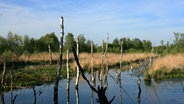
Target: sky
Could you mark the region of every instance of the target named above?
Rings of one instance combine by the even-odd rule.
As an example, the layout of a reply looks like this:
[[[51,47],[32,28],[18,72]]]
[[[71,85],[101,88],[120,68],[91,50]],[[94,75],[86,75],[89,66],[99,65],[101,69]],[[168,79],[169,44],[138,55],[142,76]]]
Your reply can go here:
[[[109,32],[109,41],[112,42],[116,38],[121,39],[119,38],[128,37],[131,39],[138,38],[141,40],[149,40],[155,45],[159,45],[161,40],[164,40],[165,44],[168,41],[173,43],[174,37],[174,32],[184,33],[184,0],[0,0],[0,35],[6,38],[9,31],[21,35],[28,35],[31,37],[38,39],[48,33],[54,32],[59,38],[60,34],[60,17],[63,16],[64,18],[64,26],[65,36],[69,32],[73,33],[74,37],[76,37],[82,33],[86,39],[90,39],[95,43],[99,45],[102,43],[102,40],[106,40],[107,34]]]

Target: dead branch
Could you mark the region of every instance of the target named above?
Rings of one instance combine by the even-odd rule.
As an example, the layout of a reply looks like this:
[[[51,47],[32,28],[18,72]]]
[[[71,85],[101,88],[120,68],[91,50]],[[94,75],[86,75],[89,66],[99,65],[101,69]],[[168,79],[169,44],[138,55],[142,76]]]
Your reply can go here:
[[[89,81],[86,77],[84,73],[84,71],[79,62],[76,52],[74,46],[72,49],[77,66],[78,64],[79,70],[81,73],[83,78],[88,84],[92,90],[98,94],[98,97],[97,102],[99,102],[101,104],[111,104],[115,97],[115,95],[109,102],[105,94],[106,88],[105,86],[105,88],[101,87],[98,86],[98,90],[91,85]]]

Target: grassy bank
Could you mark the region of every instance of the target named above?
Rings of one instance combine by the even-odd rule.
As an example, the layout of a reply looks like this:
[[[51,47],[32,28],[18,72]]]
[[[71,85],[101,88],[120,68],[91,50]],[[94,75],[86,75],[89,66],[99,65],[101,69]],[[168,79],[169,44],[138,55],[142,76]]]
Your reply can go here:
[[[27,67],[23,68],[16,69],[12,71],[13,79],[13,84],[14,88],[31,87],[31,86],[49,83],[55,82],[56,74],[58,66],[57,64],[53,65],[48,65],[49,63],[46,65],[33,65],[28,65]],[[132,63],[137,61],[142,60],[149,57],[155,57],[155,55],[154,54],[136,53],[126,53],[128,54],[123,54],[122,58],[122,62],[125,63]],[[36,53],[38,54],[23,55],[19,57],[18,58],[16,61],[27,61],[32,62],[49,61],[49,54],[47,53]],[[79,59],[82,67],[90,70],[86,70],[90,72],[91,62],[91,54],[87,53],[82,53],[79,55]],[[119,64],[120,62],[120,54],[108,53],[107,56],[107,61],[109,66],[115,66]],[[94,68],[100,69],[102,64],[102,55],[99,53],[95,53],[94,55],[93,53],[94,61]],[[10,72],[11,66],[6,72],[5,82],[4,86],[5,84],[6,89],[9,89],[10,85]],[[72,53],[70,53],[70,63],[69,61],[70,67],[72,69],[76,69],[76,65]],[[65,62],[64,60],[63,67],[61,74],[62,77],[66,77],[66,71]],[[53,60],[58,60],[59,54],[57,53],[53,53],[52,56],[53,56]],[[71,70],[70,72],[70,74],[71,76],[75,76],[75,70]],[[64,53],[63,58],[65,60],[66,60],[66,56]],[[11,61],[15,61],[15,60],[12,59]],[[2,69],[0,72],[2,73]],[[1,75],[0,73],[0,77],[1,79]]]
[[[11,77],[10,70],[12,74],[13,88],[16,89],[16,88],[31,87],[36,85],[40,85],[54,82],[56,80],[56,76],[57,68],[59,66],[53,65],[48,65],[43,67],[41,66],[33,66],[27,67],[23,69],[9,70],[6,71],[6,74],[4,82],[5,82],[4,84],[4,88],[8,90],[9,88],[10,90],[10,80]],[[66,69],[63,68],[61,71],[61,77],[66,77]],[[75,71],[71,71],[70,74],[72,76],[74,76]],[[0,76],[1,78],[1,74]]]
[[[174,78],[184,78],[184,54],[178,54],[174,55],[167,55],[161,58],[156,59],[152,64],[149,71],[147,72],[153,77],[155,78],[153,79],[159,79]]]

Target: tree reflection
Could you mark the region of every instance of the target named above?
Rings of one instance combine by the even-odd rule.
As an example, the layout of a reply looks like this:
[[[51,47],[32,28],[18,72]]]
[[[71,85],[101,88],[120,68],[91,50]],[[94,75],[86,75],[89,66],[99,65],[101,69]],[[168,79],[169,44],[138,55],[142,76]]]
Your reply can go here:
[[[5,104],[4,97],[4,92],[2,92],[1,95],[1,103],[4,104]]]
[[[121,69],[119,73],[117,71],[116,76],[116,83],[119,84],[120,92],[120,104],[122,104],[122,91],[123,87],[122,89],[121,76]]]
[[[138,88],[139,91],[137,97],[137,104],[140,104],[141,100],[140,95],[141,97],[141,90],[140,83],[141,85],[141,80],[139,76],[137,76],[137,80]]]
[[[79,95],[78,88],[75,89],[76,93],[76,104],[80,104],[79,101]]]
[[[35,87],[32,88],[34,93],[33,92],[34,98],[34,104],[36,104],[36,90],[33,88]]]

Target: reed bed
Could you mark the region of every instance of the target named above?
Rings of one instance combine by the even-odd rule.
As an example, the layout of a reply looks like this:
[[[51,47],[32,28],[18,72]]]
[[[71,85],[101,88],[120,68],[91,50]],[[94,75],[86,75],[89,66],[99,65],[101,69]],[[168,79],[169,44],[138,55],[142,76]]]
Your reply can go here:
[[[184,54],[177,54],[175,55],[167,55],[161,58],[156,59],[152,64],[150,70],[149,69],[149,74],[155,77],[156,78],[161,78],[161,79],[165,77],[174,77],[170,75],[178,74],[177,75],[179,74],[180,76],[178,77],[183,77],[184,71]],[[170,76],[167,75],[169,74]]]
[[[122,58],[122,62],[126,63],[130,63],[135,61],[138,60],[142,60],[146,58],[153,57],[157,56],[155,54],[147,53],[148,54],[142,53],[125,53],[127,54],[123,54]],[[109,53],[105,56],[107,57],[104,56],[104,65],[107,61],[108,65],[113,66],[120,63],[120,58],[121,54]],[[79,56],[79,60],[82,67],[89,68],[90,68],[92,61],[91,59],[92,57],[90,53],[81,53]],[[95,68],[100,68],[102,64],[102,54],[98,53],[94,53],[96,54],[93,54],[93,59],[94,59],[93,63]],[[76,65],[74,61],[71,65],[74,69]]]
[[[19,60],[22,61],[32,61],[30,62],[39,61],[49,61],[50,59],[49,53],[47,52],[41,52],[43,53],[38,53],[28,54],[24,54],[19,57]],[[58,60],[59,58],[59,53],[52,53],[52,59],[54,60]]]
[[[180,69],[184,68],[184,54],[179,54],[175,55],[168,55],[164,57],[156,59],[153,63],[150,69],[151,69],[150,72],[160,70],[164,70],[168,72],[170,72],[174,69]]]
[[[16,62],[20,61],[29,62],[38,62],[49,61],[50,59],[49,53],[47,52],[42,52],[42,53],[24,54],[23,54],[20,56],[12,59],[11,61]],[[141,60],[150,57],[154,57],[157,55],[150,53],[124,53],[122,57],[122,62],[124,63],[128,63],[135,62],[137,60]],[[80,53],[79,56],[79,60],[82,67],[89,69],[91,67],[92,59],[91,53]],[[116,65],[120,63],[120,58],[121,54],[119,53],[120,54],[111,53],[107,53],[106,58],[104,55],[104,63],[108,62],[108,65],[112,66]],[[93,62],[94,68],[100,68],[102,65],[102,54],[100,53],[94,53],[93,56]],[[68,54],[71,61],[70,62],[70,67],[73,69],[75,69],[77,65],[75,63],[73,53]],[[58,61],[59,59],[59,53],[55,52],[53,53],[52,54],[52,60],[54,61]],[[63,60],[66,60],[66,55],[64,52],[63,56]]]

